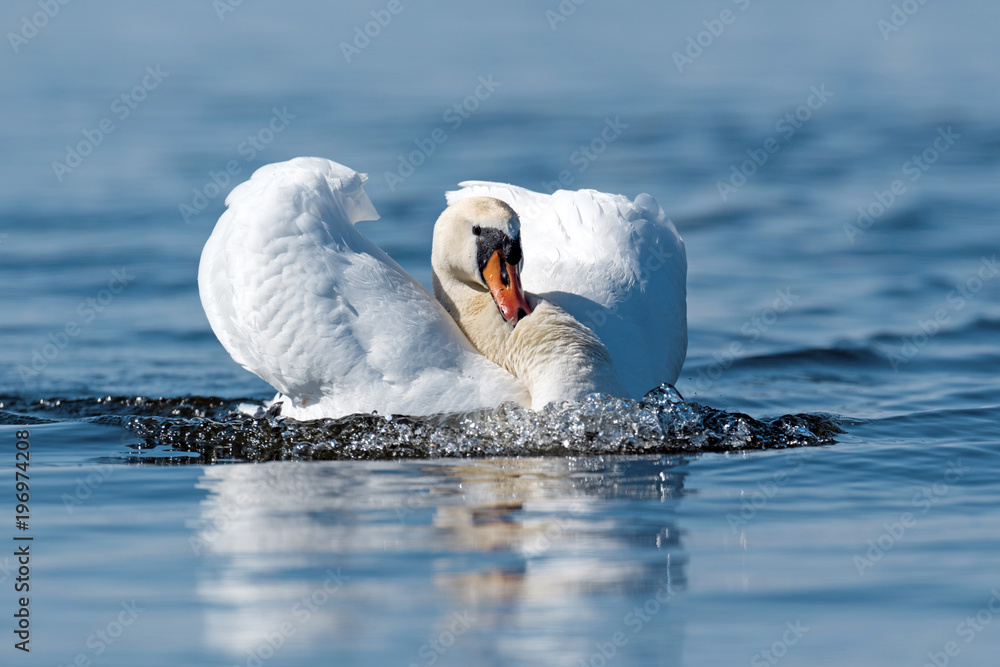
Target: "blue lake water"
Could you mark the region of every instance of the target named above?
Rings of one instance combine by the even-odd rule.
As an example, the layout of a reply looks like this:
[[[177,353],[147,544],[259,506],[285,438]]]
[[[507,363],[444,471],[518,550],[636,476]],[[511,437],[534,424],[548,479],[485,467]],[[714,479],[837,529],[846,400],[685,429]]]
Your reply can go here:
[[[1000,266],[1000,97],[996,5],[980,2],[865,2],[569,3],[370,2],[346,7],[311,1],[275,5],[207,1],[182,4],[8,2],[1,11],[0,131],[0,454],[6,531],[0,531],[0,662],[5,665],[802,665],[993,665],[1000,648]],[[448,190],[464,179],[500,180],[543,191],[554,184],[656,197],[687,242],[690,353],[676,388],[688,403],[594,404],[542,416],[514,413],[434,423],[367,420],[307,426],[234,417],[237,403],[269,398],[274,391],[233,362],[210,330],[196,294],[197,260],[230,188],[261,165],[301,155],[328,157],[371,175],[367,190],[383,219],[360,227],[419,280],[429,284],[430,232]],[[30,653],[17,651],[17,549],[30,536]],[[16,528],[16,441],[26,430],[30,444],[29,529]]]

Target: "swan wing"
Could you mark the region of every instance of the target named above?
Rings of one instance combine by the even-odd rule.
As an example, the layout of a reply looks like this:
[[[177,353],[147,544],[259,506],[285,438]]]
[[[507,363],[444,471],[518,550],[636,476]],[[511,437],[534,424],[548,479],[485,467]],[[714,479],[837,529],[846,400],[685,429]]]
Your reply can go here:
[[[479,181],[460,182],[461,190],[447,193],[449,204],[469,196],[492,196],[508,203],[520,216],[524,265],[521,278],[525,289],[557,304],[595,332],[607,348],[629,394],[636,399],[663,382],[676,383],[687,350],[686,285],[687,265],[685,247],[676,229],[654,198],[644,193],[634,199],[593,190],[565,191],[543,194],[512,185]]]
[[[419,414],[460,411],[493,406],[505,400],[527,400],[519,381],[475,351],[457,325],[431,294],[354,227],[354,223],[379,217],[362,187],[367,177],[332,161],[316,158],[297,158],[287,162],[265,165],[232,191],[226,201],[227,207],[203,250],[199,270],[199,292],[212,329],[234,360],[272,385],[293,404],[284,406],[283,414],[301,418],[333,417],[360,412]]]

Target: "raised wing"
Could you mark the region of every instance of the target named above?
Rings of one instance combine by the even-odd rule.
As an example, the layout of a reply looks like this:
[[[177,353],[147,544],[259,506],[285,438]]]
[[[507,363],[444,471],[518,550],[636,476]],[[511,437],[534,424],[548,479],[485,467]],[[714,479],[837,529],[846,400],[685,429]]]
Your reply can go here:
[[[686,291],[686,256],[684,243],[656,200],[644,193],[632,201],[623,196],[585,190],[542,194],[512,185],[477,181],[460,182],[461,190],[447,193],[449,203],[471,196],[485,195],[498,198],[509,204],[520,216],[524,266],[521,278],[525,289],[557,304],[595,332],[605,345],[631,397],[638,398],[663,382],[676,383],[687,349]]]
[[[204,308],[215,334],[237,362],[275,387],[295,404],[284,413],[301,418],[326,417],[359,412],[422,414],[468,410],[496,405],[503,400],[527,400],[518,381],[476,351],[438,301],[395,262],[354,228],[354,222],[379,219],[363,188],[366,177],[327,159],[299,158],[262,167],[229,194],[227,206],[203,252],[199,272],[199,288]]]

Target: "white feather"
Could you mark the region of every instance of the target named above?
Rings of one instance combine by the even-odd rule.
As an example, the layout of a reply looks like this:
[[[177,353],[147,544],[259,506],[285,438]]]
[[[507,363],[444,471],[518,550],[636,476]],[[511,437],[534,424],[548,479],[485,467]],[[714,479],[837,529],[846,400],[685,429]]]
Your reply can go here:
[[[491,407],[508,400],[526,403],[527,397],[519,381],[478,353],[436,299],[396,263],[355,229],[353,223],[379,218],[362,187],[366,177],[331,161],[315,158],[300,158],[262,167],[227,197],[227,209],[204,248],[199,269],[199,290],[208,319],[219,340],[237,362],[275,387],[288,399],[281,413],[299,418],[331,417],[358,412],[425,414]]]

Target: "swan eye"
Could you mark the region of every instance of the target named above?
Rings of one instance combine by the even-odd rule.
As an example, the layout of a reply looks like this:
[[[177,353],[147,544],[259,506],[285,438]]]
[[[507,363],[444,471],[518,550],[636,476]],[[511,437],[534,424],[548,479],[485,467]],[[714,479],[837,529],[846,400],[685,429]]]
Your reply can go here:
[[[481,228],[478,224],[472,227],[472,232],[475,236],[479,236],[481,233]]]

